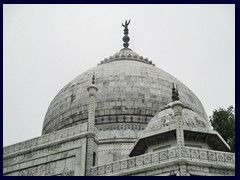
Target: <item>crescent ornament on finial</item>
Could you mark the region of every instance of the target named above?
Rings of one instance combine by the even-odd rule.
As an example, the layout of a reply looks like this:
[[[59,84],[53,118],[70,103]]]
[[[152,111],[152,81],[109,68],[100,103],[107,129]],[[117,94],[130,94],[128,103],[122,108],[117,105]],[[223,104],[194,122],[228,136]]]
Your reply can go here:
[[[130,25],[130,20],[126,21],[128,20],[125,20],[125,24],[122,23],[122,25],[124,28],[124,37],[122,39],[124,43],[123,44],[124,48],[128,48],[129,44],[128,41],[129,43],[130,39],[128,35],[128,30],[129,32],[128,27],[129,23]]]
[[[127,28],[127,27],[130,23],[130,19],[127,23],[127,20],[125,20],[125,24],[122,23],[122,26],[126,28]]]

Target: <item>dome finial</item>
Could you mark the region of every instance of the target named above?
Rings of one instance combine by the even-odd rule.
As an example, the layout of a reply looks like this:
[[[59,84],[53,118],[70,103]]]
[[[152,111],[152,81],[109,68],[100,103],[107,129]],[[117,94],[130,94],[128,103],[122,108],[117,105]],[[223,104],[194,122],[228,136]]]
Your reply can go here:
[[[128,41],[129,43],[130,39],[128,35],[128,25],[130,24],[130,20],[129,19],[128,23],[126,19],[125,24],[122,23],[122,25],[124,28],[124,37],[122,39],[124,42],[123,46],[125,47],[123,48],[128,48],[129,44]]]
[[[177,90],[177,86],[176,84],[176,88],[175,90],[174,83],[172,83],[173,87],[172,88],[172,101],[178,101],[180,99],[179,97],[178,88]]]
[[[176,84],[176,100],[180,100],[178,90],[178,88]]]
[[[93,72],[92,83],[93,84],[95,84],[95,74]]]

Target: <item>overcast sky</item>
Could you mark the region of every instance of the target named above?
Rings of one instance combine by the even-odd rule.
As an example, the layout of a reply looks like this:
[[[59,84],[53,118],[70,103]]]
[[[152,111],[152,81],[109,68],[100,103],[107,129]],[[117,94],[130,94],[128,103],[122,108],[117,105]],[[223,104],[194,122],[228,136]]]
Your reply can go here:
[[[127,19],[132,19],[129,26],[130,48],[139,54],[153,61],[157,66],[173,75],[191,89],[201,101],[209,117],[213,110],[221,107],[226,108],[230,105],[235,105],[235,5],[227,5],[3,5],[3,114],[3,146],[8,145],[33,138],[41,135],[43,121],[48,107],[51,101],[61,88],[81,73],[95,66],[102,60],[119,51],[122,47],[123,28],[121,24]]]

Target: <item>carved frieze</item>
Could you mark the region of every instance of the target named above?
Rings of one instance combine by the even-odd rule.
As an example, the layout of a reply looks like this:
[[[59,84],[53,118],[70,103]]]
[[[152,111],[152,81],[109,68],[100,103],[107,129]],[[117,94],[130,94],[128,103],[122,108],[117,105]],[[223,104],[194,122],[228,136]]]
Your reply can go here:
[[[120,165],[121,167],[120,162],[115,162],[117,163],[113,163],[113,172],[116,172],[120,170]]]
[[[122,170],[131,169],[131,168],[140,167],[145,165],[149,165],[159,163],[159,160],[165,160],[176,157],[176,148],[169,148],[171,149],[160,151],[159,151],[152,153],[135,157],[126,159],[124,160],[116,161],[110,164],[99,166],[97,168],[98,173],[96,174],[102,175],[106,173],[106,174],[114,172],[118,172]],[[168,158],[168,154],[171,154],[170,158],[169,156]],[[105,173],[104,171],[105,168]],[[93,168],[95,168],[94,166]],[[101,169],[101,173],[100,171]]]
[[[136,166],[138,167],[143,165],[143,157],[141,156],[139,157],[137,157],[136,160]]]
[[[143,157],[144,159],[144,164],[148,164],[151,163],[151,156],[149,155],[147,155]]]
[[[98,174],[101,175],[105,173],[105,166],[102,166],[98,167]]]
[[[125,161],[121,161],[121,170],[129,168],[128,167],[128,165],[127,160],[123,160]]]
[[[106,164],[106,173],[111,173],[112,171],[112,164],[108,164],[107,166]]]
[[[36,146],[46,144],[55,140],[58,140],[70,137],[87,131],[87,124],[85,123],[83,124],[59,131],[42,136],[29,140],[12,145],[8,146],[3,148],[3,154],[6,155],[8,154],[17,152],[21,150],[32,148]]]
[[[130,159],[128,161],[128,167],[131,168],[135,167],[136,165],[136,159],[134,158]]]
[[[49,176],[54,174],[55,172],[56,163],[54,162],[50,162],[52,163],[49,163],[41,165],[35,167],[29,168],[19,171],[18,175],[21,176]]]
[[[156,163],[159,162],[159,153],[156,153],[152,154],[152,163]]]
[[[194,166],[188,165],[187,168],[188,171],[190,171],[202,172],[207,173],[217,174],[228,175],[235,175],[234,171],[230,170],[223,169],[211,168],[206,167]]]
[[[211,161],[224,162],[230,163],[234,164],[235,162],[235,154],[233,153],[224,152],[208,150],[201,149],[189,148],[185,148],[185,156],[183,157],[190,157],[194,159],[205,160]]]

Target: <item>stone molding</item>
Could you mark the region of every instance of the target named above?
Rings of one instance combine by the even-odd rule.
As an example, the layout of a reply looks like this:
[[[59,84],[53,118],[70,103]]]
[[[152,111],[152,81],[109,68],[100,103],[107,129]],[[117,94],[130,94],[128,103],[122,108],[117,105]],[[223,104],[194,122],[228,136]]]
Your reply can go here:
[[[234,176],[235,174],[235,172],[233,170],[223,169],[209,167],[205,167],[194,165],[189,165],[188,164],[187,169],[189,173],[194,175],[209,176],[214,176],[219,175],[224,176],[222,175],[229,176]]]
[[[119,173],[122,171],[124,171],[134,169],[137,167],[148,166],[159,164],[159,162],[164,162],[172,159],[176,159],[177,157],[177,151],[176,153],[177,148],[169,148],[171,149],[156,152],[143,155],[135,157],[124,159],[125,160],[116,161],[112,163],[100,166],[96,166],[91,168],[91,175],[107,175],[115,173]]]
[[[41,136],[25,141],[19,143],[4,147],[3,150],[3,156],[4,158],[15,154],[24,152],[28,150],[32,150],[34,148],[38,148],[49,144],[50,143],[61,141],[72,137],[78,136],[84,133],[87,133],[87,123],[86,123],[76,126],[72,127],[55,132],[51,133]]]
[[[148,60],[148,58],[144,58],[143,56],[140,56],[135,52],[128,48],[126,49],[124,48],[122,49],[118,52],[113,55],[114,56],[109,56],[109,58],[106,58],[99,63],[98,65],[100,65],[108,63],[113,61],[124,60],[130,60],[137,61],[148,64],[154,66],[156,65],[154,64],[153,64],[151,60]]]
[[[56,145],[46,148],[42,148],[38,150],[30,152],[27,152],[23,154],[17,155],[13,157],[8,158],[3,160],[3,165],[4,169],[8,167],[8,169],[16,169],[10,166],[17,166],[17,164],[35,160],[37,159],[46,158],[47,156],[51,156],[56,154],[60,152],[64,152],[64,151],[73,149],[84,146],[84,144],[82,141],[82,139],[77,139],[75,140],[71,140],[67,142],[64,142],[60,144],[59,143]],[[38,164],[37,162],[35,165]]]
[[[175,148],[170,148],[166,150],[163,150],[138,156],[114,162],[109,164],[97,166],[91,168],[91,176],[106,175],[111,175],[129,172],[129,174],[133,173],[137,168],[141,168],[146,167],[160,165],[170,161],[175,161],[175,164],[179,164],[181,161],[186,163],[182,168],[183,172],[187,175],[186,168],[185,166],[190,162],[197,163],[207,163],[211,166],[216,165],[222,165],[222,167],[226,167],[230,166],[230,167],[235,169],[235,154],[226,152],[208,150],[204,149],[186,148],[184,149],[186,150],[183,154],[182,158],[179,159],[177,156],[178,151],[177,147],[173,147]],[[223,155],[223,159],[221,158]]]
[[[219,164],[220,163],[224,164],[235,165],[235,153],[232,153],[220,151],[209,150],[205,149],[189,148],[185,148],[185,152],[183,154],[183,158],[186,158],[192,160],[198,160],[202,162],[206,161],[211,162],[215,162]]]

